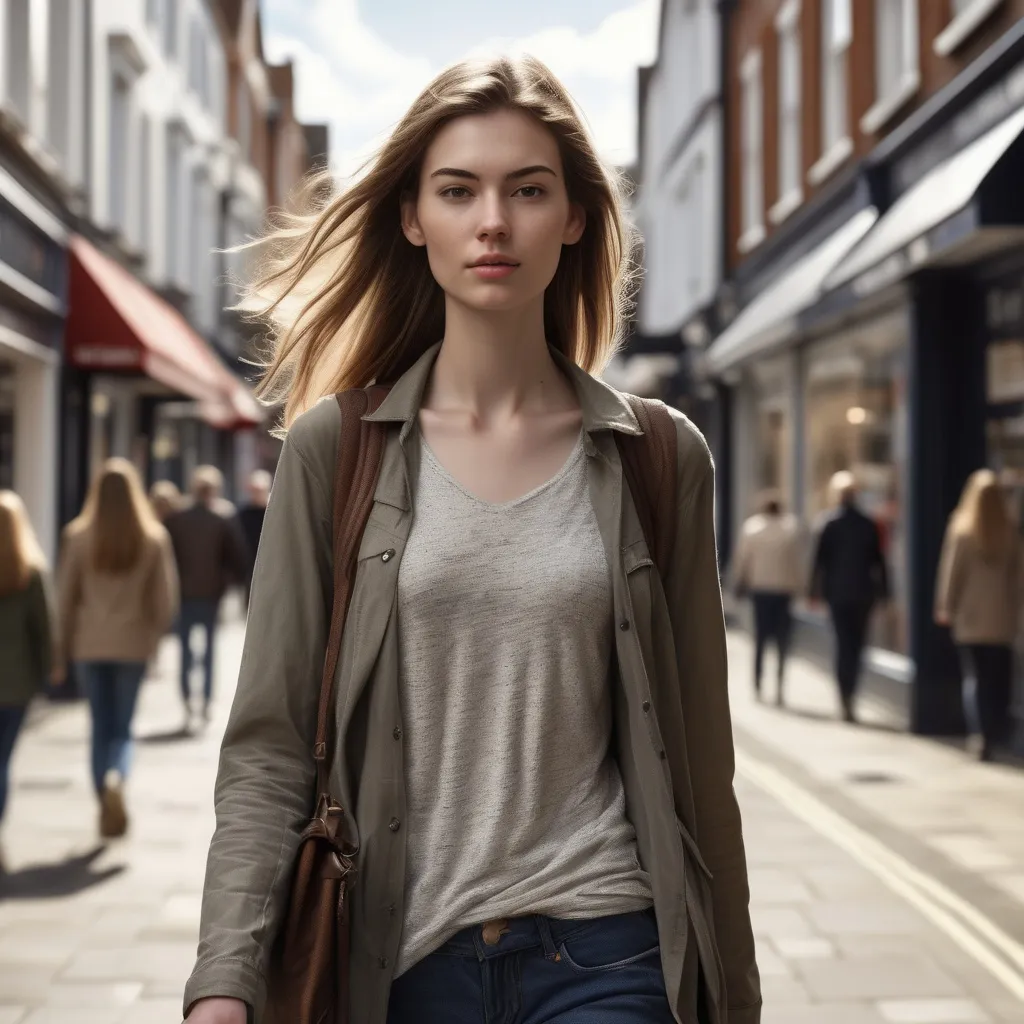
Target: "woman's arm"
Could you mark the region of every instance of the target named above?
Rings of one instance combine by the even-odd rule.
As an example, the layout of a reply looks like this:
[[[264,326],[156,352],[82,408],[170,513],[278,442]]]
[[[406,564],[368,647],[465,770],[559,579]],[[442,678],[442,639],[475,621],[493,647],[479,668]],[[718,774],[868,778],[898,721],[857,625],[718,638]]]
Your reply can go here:
[[[36,571],[30,585],[29,602],[29,626],[33,643],[37,658],[36,673],[37,681],[40,686],[49,678],[53,668],[54,658],[54,631],[52,627],[52,610],[44,573],[41,569]]]
[[[64,672],[72,655],[71,646],[75,628],[75,622],[81,582],[81,540],[69,531],[65,529],[61,550],[58,573],[57,623],[58,637],[54,668],[59,672]]]
[[[296,422],[282,450],[255,571],[238,685],[224,739],[215,791],[216,830],[210,846],[202,909],[198,962],[185,990],[185,1011],[203,997],[220,996],[241,999],[254,1009],[256,1021],[262,1017],[267,959],[284,913],[299,837],[313,809],[315,774],[312,752],[332,590],[330,479],[324,479],[323,460],[307,455],[311,435],[319,430],[318,451],[332,410],[318,407]]]
[[[715,930],[726,979],[729,1024],[757,1024],[760,1015],[761,995],[749,909],[749,889],[740,814],[733,787],[734,751],[728,688],[727,650],[714,525],[714,467],[706,444],[688,421],[679,420],[678,523],[673,561],[666,588],[676,647],[684,723],[695,812],[695,837],[713,878],[712,887]]]
[[[940,625],[949,626],[955,616],[959,593],[959,582],[962,559],[962,545],[959,536],[951,525],[947,530],[940,557],[935,587],[934,620]]]

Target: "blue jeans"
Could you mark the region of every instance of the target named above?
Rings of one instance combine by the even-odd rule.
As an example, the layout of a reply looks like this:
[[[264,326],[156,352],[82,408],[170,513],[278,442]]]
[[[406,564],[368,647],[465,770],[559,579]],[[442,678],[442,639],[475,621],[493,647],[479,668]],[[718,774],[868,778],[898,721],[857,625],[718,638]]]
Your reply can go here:
[[[16,741],[26,714],[26,708],[22,706],[2,706],[0,710],[0,818],[2,818],[6,807],[9,787],[9,766]]]
[[[219,602],[215,600],[197,599],[182,600],[178,622],[178,629],[181,646],[181,689],[184,700],[188,703],[191,695],[190,676],[193,665],[193,655],[191,647],[191,637],[195,627],[202,627],[205,637],[205,647],[203,663],[204,678],[203,695],[207,702],[211,701],[213,688],[214,638]]]
[[[507,933],[488,946],[481,926],[465,929],[392,982],[387,1024],[673,1024],[674,1019],[666,995],[654,909],[584,921],[560,920],[539,916],[509,919]]]
[[[91,757],[93,781],[97,793],[102,794],[106,772],[116,770],[123,779],[127,778],[132,753],[131,726],[140,687],[146,668],[146,662],[87,662],[76,663],[89,702],[92,721],[92,744]]]

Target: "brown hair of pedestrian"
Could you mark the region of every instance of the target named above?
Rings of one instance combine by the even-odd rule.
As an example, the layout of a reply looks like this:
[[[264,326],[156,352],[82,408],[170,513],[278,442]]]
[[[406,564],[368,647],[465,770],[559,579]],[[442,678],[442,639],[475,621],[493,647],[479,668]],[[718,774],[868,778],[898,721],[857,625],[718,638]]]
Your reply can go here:
[[[159,480],[152,485],[149,492],[150,503],[157,518],[162,522],[166,522],[170,515],[179,510],[182,504],[182,496],[180,490],[171,480]]]
[[[994,559],[1008,556],[1015,541],[1015,528],[1009,513],[1008,503],[997,476],[991,469],[981,469],[972,473],[964,487],[959,504],[953,515],[953,529],[956,534],[972,539],[984,557]]]
[[[426,250],[408,242],[402,231],[401,200],[416,193],[423,158],[436,133],[455,118],[504,110],[525,112],[546,127],[558,141],[569,199],[583,209],[587,223],[580,242],[564,247],[556,273],[545,294],[544,325],[548,343],[590,373],[601,373],[617,349],[636,274],[636,237],[623,215],[624,179],[601,161],[579,112],[555,75],[537,58],[525,57],[460,62],[443,71],[422,92],[368,166],[339,191],[328,172],[309,180],[297,212],[277,212],[273,231],[252,244],[262,255],[262,270],[246,289],[238,307],[265,326],[270,350],[258,393],[269,402],[284,401],[284,428],[325,394],[396,378],[444,334],[445,295],[431,274]]]
[[[71,532],[83,531],[91,534],[93,567],[100,573],[119,574],[129,571],[141,556],[146,538],[156,536],[163,530],[144,492],[135,467],[124,458],[112,458],[107,461],[91,485],[82,513],[68,526]]]
[[[17,494],[9,490],[0,490],[0,596],[5,596],[25,589],[32,579],[34,573],[45,569],[45,560],[23,503]]]

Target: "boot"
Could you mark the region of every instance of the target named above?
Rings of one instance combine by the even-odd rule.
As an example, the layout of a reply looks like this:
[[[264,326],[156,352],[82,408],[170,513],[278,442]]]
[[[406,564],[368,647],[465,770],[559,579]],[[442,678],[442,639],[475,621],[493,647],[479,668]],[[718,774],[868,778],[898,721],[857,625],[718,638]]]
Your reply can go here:
[[[100,815],[99,830],[102,838],[117,838],[126,834],[128,826],[128,818],[124,800],[122,779],[114,773],[110,773],[105,781],[104,788],[100,798]]]

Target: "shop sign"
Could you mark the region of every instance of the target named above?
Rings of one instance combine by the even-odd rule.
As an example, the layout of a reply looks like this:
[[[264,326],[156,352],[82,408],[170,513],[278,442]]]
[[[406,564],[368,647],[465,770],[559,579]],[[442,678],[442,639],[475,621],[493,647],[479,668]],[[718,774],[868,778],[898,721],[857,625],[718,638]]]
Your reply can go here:
[[[1024,340],[991,342],[986,351],[987,366],[986,389],[988,404],[999,404],[1024,401]]]
[[[934,133],[927,141],[893,164],[892,177],[895,195],[901,194],[923,177],[927,172],[1021,108],[1024,103],[1024,64],[1020,64],[998,83],[975,99],[943,128]]]
[[[82,345],[73,347],[73,363],[81,369],[132,369],[141,366],[141,354],[137,349],[123,346]]]

